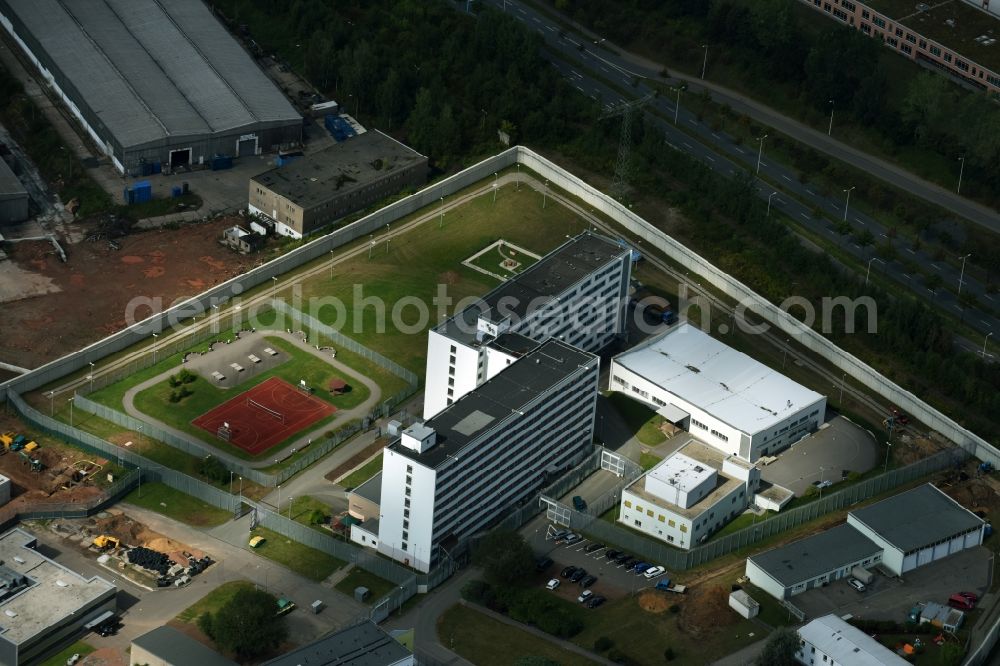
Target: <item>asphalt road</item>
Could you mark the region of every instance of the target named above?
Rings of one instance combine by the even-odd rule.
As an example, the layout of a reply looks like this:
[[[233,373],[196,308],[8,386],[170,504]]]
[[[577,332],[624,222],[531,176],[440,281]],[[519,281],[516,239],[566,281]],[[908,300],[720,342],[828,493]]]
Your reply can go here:
[[[768,157],[766,137],[761,144],[742,145],[723,132],[715,132],[685,109],[681,92],[679,110],[674,95],[653,99],[646,105],[660,113],[647,117],[665,133],[666,140],[673,148],[691,155],[717,172],[731,177],[749,170],[757,175],[758,193],[762,200],[771,199],[771,208],[780,211],[812,233],[836,243],[840,250],[911,291],[933,308],[960,318],[964,323],[984,334],[1000,328],[1000,319],[990,310],[1000,306],[1000,297],[987,294],[983,284],[949,263],[937,261],[921,250],[915,250],[906,243],[889,237],[888,230],[882,224],[862,213],[851,211],[846,193],[827,196],[814,185],[800,182],[797,171]],[[580,92],[600,102],[607,108],[653,93],[643,78],[657,79],[665,83],[678,84],[659,77],[659,71],[588,43],[582,43],[578,35],[561,36],[559,25],[527,5],[507,0],[485,0],[509,13],[540,33],[551,51],[551,63]],[[872,246],[861,246],[850,236],[842,236],[834,228],[834,223],[846,220],[854,233],[871,232],[877,243],[887,243],[896,248],[899,259],[886,262],[876,257]],[[933,186],[897,169],[889,182],[917,194]],[[948,288],[932,291],[904,265],[903,260],[937,274]],[[842,150],[834,156],[878,176],[880,171],[870,169],[871,158],[840,144]],[[979,307],[962,306],[951,289],[959,290],[960,281],[962,292],[974,295],[983,305]],[[772,112],[771,122],[782,132],[791,133],[786,121]],[[945,206],[961,215],[963,203],[972,204],[959,196]],[[834,141],[811,142],[796,136],[824,153]],[[631,91],[627,99],[609,84]],[[1000,222],[994,212],[994,223],[987,227],[1000,231]],[[815,219],[814,210],[823,211],[824,217]],[[638,84],[634,86],[635,74],[639,76]],[[676,119],[676,124],[665,119]]]

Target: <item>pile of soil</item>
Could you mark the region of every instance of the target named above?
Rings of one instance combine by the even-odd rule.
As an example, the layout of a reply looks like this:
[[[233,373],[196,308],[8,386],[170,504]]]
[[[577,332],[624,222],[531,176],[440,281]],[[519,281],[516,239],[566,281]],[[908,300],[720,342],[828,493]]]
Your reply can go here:
[[[741,618],[728,607],[728,590],[721,586],[712,586],[691,591],[686,596],[685,602],[682,604],[677,627],[686,634],[695,638],[699,638],[709,635],[718,629],[734,623]]]
[[[648,590],[644,592],[639,596],[638,601],[639,606],[646,611],[655,614],[659,614],[665,612],[672,604],[671,599],[667,597],[665,593]]]

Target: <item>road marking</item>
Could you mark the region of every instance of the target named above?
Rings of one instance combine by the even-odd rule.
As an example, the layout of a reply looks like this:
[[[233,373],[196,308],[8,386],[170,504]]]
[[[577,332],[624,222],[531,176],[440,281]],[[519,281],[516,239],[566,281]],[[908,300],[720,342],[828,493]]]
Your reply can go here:
[[[552,32],[556,32],[556,30],[554,27],[550,26],[546,26],[547,29]]]
[[[722,137],[717,134],[713,132],[712,131],[712,136],[717,139],[721,139]]]
[[[762,167],[766,167],[769,165],[765,162],[761,162],[760,164]]]
[[[610,70],[603,65],[600,65],[600,69],[605,72],[610,74]]]
[[[786,181],[791,182],[792,182],[790,178],[786,175],[782,174],[782,176]]]
[[[783,205],[786,203],[779,197],[774,199],[779,205]]]
[[[991,301],[994,300],[993,297],[988,294],[984,294],[984,297]]]
[[[744,154],[747,152],[738,146],[735,146],[735,148],[739,153]]]
[[[577,85],[574,86],[582,93],[585,92],[583,88],[581,86]]]
[[[696,120],[692,119],[688,119],[688,122],[694,125],[696,125],[698,124]]]
[[[962,309],[957,304],[953,304],[953,307],[957,310],[961,311]]]
[[[583,78],[579,73],[574,70],[571,69],[570,72],[572,76],[576,77]]]
[[[852,243],[852,246],[857,249],[860,250],[861,248],[858,244]]]
[[[835,203],[831,202],[832,207],[837,210],[839,210],[839,205]]]
[[[887,235],[884,233],[880,233],[881,237],[887,238]]]
[[[979,320],[984,324],[987,325],[989,325],[989,322],[984,319]]]
[[[910,248],[906,248],[908,252],[910,252],[912,254],[916,254],[914,250]]]
[[[903,273],[903,276],[910,280],[914,279],[912,277],[912,276],[906,273]]]
[[[683,145],[687,147],[689,149],[693,150],[693,148],[690,143],[684,142],[683,141]]]
[[[805,213],[800,213],[801,217],[802,217],[808,220],[809,219],[810,219],[808,215]]]
[[[816,196],[815,193],[807,188],[805,190],[809,195]]]
[[[939,266],[936,264],[932,262],[930,265],[936,270],[941,270]]]
[[[927,292],[928,291],[933,294],[937,292],[933,292],[935,291],[929,288],[927,288]]]
[[[856,221],[863,226],[867,225],[866,224],[866,222],[860,218],[855,218],[855,222]]]

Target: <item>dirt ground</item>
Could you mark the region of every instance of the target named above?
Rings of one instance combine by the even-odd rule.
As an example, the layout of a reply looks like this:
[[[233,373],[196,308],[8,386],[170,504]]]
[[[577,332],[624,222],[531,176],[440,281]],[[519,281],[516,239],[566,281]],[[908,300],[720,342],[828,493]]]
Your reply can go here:
[[[27,242],[9,245],[8,252],[17,266],[50,280],[56,292],[4,303],[0,327],[0,360],[31,369],[126,327],[126,305],[135,297],[161,298],[165,308],[177,298],[192,296],[253,266],[254,258],[234,253],[217,242],[223,230],[237,222],[240,218],[223,218],[209,223],[131,234],[118,240],[120,250],[109,249],[108,241],[82,242],[66,247],[68,262],[62,263],[48,242]]]
[[[84,520],[83,531],[92,537],[103,534],[117,537],[123,545],[134,546],[142,546],[165,554],[177,563],[186,563],[188,559],[184,552],[189,553],[197,559],[204,557],[205,553],[174,540],[148,528],[117,509],[108,509],[105,517],[92,517]]]
[[[382,437],[378,439],[367,447],[353,456],[348,460],[326,474],[325,477],[328,481],[334,482],[341,477],[362,463],[389,444],[389,438]]]

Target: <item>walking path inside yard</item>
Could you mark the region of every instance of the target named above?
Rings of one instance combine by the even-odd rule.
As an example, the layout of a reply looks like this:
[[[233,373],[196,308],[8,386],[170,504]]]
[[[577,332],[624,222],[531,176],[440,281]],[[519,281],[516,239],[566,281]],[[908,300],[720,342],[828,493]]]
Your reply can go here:
[[[244,464],[256,468],[268,467],[276,460],[284,459],[294,451],[309,445],[312,439],[322,436],[318,431],[304,435],[288,443],[280,450],[269,452],[266,459],[254,461],[244,459],[215,447],[148,415],[137,408],[134,403],[135,396],[142,391],[165,381],[176,372],[176,368],[164,372],[131,388],[124,394],[123,403],[126,414],[154,425],[202,449],[208,454],[229,462]],[[344,363],[331,357],[328,352],[323,352],[303,342],[301,336],[286,331],[266,330],[253,333],[245,333],[231,344],[246,344],[250,341],[259,341],[258,336],[278,337],[291,343],[366,386],[370,392],[369,398],[356,407],[337,411],[334,419],[323,430],[333,429],[351,420],[365,418],[381,400],[381,390],[378,384]],[[207,377],[202,377],[206,381],[212,381]]]

